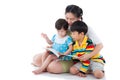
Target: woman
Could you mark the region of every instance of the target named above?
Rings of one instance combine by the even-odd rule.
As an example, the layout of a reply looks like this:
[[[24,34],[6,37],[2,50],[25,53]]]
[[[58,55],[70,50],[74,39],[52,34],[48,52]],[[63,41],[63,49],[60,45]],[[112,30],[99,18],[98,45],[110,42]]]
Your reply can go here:
[[[82,20],[82,18],[83,12],[81,8],[75,5],[68,5],[66,8],[65,12],[65,16],[67,23],[68,21],[69,27],[70,27],[73,22],[78,20]],[[58,61],[55,60],[53,61],[48,65],[47,70],[49,72],[54,73],[58,73],[69,72],[70,68],[73,64],[73,61]],[[97,45],[96,46],[94,50],[93,51],[92,53],[91,51],[91,56],[85,56],[83,55],[81,59],[81,60],[85,60],[89,59],[92,55],[94,55],[99,52],[100,52],[100,51],[103,47],[102,43],[98,37],[96,35],[93,30],[89,27],[88,29],[88,33],[87,34],[90,39],[92,39],[93,43]],[[35,56],[34,59],[33,64],[37,66],[41,66],[41,65],[43,61],[41,59],[42,55],[43,56],[45,55],[39,54]],[[47,41],[49,41],[49,37],[48,39],[47,35],[44,35],[44,37],[45,37]]]

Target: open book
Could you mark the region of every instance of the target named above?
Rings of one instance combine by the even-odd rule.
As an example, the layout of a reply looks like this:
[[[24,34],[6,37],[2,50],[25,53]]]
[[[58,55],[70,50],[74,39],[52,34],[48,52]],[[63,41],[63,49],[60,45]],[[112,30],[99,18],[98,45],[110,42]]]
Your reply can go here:
[[[60,52],[56,51],[55,49],[49,48],[44,48],[47,50],[51,52],[57,56],[58,58],[66,56],[77,58],[79,58],[77,56],[69,55],[63,55],[65,54],[61,55],[60,56]]]

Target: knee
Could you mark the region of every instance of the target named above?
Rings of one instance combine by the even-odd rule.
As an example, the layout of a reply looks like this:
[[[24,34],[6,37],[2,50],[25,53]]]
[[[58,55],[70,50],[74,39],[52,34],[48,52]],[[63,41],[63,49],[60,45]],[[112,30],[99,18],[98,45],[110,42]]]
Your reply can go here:
[[[94,76],[98,79],[100,79],[104,77],[104,72],[100,70],[97,70],[93,72]]]
[[[34,62],[39,62],[42,56],[42,54],[38,54],[34,56],[33,59]]]
[[[51,55],[50,55],[46,58],[50,61],[51,61],[55,58]]]
[[[48,58],[53,58],[53,55],[49,55]]]
[[[80,71],[75,67],[71,67],[70,69],[70,73],[72,74],[76,74]]]
[[[50,53],[46,51],[42,53],[44,54],[43,55],[45,56],[49,54]]]
[[[63,69],[60,63],[58,63],[54,61],[48,65],[47,70],[47,71],[51,73],[56,73],[54,74],[58,73],[57,74],[59,73],[63,73]]]
[[[56,68],[53,66],[55,65],[49,64],[47,68],[47,71],[51,73],[55,73]]]
[[[52,70],[54,70],[52,66],[50,65],[48,65],[47,70],[48,72],[52,72]]]

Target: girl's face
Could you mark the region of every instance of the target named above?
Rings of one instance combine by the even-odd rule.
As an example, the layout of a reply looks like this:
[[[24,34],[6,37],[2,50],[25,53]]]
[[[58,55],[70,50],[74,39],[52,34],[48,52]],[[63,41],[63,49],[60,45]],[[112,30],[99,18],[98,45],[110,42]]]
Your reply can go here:
[[[57,30],[58,34],[61,38],[66,36],[67,32],[67,31],[62,28],[61,30]]]
[[[80,18],[77,18],[73,13],[69,12],[65,14],[66,21],[68,22],[69,26],[71,26],[73,22],[78,21],[76,20],[80,20]]]

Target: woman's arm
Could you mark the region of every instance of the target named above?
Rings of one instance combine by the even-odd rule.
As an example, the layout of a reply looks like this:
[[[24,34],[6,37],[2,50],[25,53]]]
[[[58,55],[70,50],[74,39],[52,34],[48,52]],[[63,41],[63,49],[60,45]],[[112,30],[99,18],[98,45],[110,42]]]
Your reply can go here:
[[[100,52],[103,47],[103,44],[101,43],[98,44],[97,43],[94,49],[90,54],[90,58],[91,57]]]
[[[92,40],[93,44],[97,45],[98,43],[98,45],[102,43],[101,39],[100,39],[93,29],[90,27],[88,27],[88,31],[86,35]]]
[[[100,52],[100,51],[103,47],[103,44],[101,43],[99,44],[97,44],[94,49],[90,54],[85,54],[81,56],[80,57],[79,59],[83,61],[85,61],[89,59],[96,54]]]
[[[80,59],[84,61],[87,60],[96,54],[100,52],[103,47],[103,45],[101,41],[94,31],[91,27],[88,27],[88,29],[87,36],[92,40],[93,44],[95,44],[96,45],[93,51],[89,54],[82,55]]]
[[[103,45],[100,39],[96,34],[92,28],[90,27],[88,27],[88,29],[87,36],[92,40],[93,44],[95,44],[96,45],[94,49],[90,54],[91,57],[100,52],[100,51],[103,47]]]

